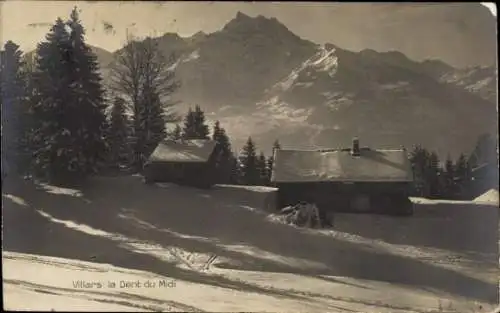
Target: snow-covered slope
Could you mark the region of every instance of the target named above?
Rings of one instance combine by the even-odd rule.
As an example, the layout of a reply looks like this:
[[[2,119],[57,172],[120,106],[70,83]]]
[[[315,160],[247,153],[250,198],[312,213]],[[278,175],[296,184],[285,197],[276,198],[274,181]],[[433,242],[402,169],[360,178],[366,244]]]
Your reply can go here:
[[[488,67],[484,66],[482,67],[477,67],[453,70],[446,73],[439,78],[441,81],[461,87],[468,91],[479,95],[483,98],[494,103],[497,102],[497,81],[498,79],[497,68],[490,66]]]
[[[4,301],[10,309],[31,308],[56,308],[56,298],[61,300],[59,309],[124,309],[188,311],[245,311],[275,311],[343,312],[347,310],[389,312],[424,312],[441,309],[459,312],[485,311],[498,301],[497,230],[498,211],[495,207],[468,203],[438,203],[418,204],[416,216],[406,219],[381,216],[338,214],[333,230],[307,230],[277,223],[264,209],[274,188],[218,186],[212,190],[200,191],[168,184],[152,186],[143,185],[139,177],[96,178],[89,187],[76,191],[47,186],[36,189],[25,182],[9,182],[3,190],[4,246]],[[157,287],[109,288],[108,281],[157,281]],[[103,286],[80,288],[72,283],[79,280],[101,282]],[[175,281],[175,287],[158,287],[158,280]]]

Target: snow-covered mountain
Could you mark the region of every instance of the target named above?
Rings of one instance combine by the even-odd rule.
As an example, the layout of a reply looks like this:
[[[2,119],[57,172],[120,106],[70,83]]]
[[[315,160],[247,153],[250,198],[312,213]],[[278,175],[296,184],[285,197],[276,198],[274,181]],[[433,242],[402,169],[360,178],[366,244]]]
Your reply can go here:
[[[331,21],[325,22],[324,27],[326,32],[320,29],[316,30],[318,35],[312,39],[319,43],[326,42],[331,42],[346,49],[358,52],[368,48],[383,52],[388,51],[399,51],[417,61],[423,61],[427,59],[439,59],[455,67],[467,67],[479,65],[489,66],[495,64],[497,56],[496,38],[497,20],[488,9],[477,2],[462,3],[416,2],[378,2],[364,3],[333,4],[326,9],[318,8],[318,15],[332,16]],[[302,27],[298,27],[297,31],[314,27],[304,22]]]
[[[481,85],[482,81],[489,82],[496,77],[477,73],[478,82],[473,84],[474,79],[464,70],[455,70],[435,78],[417,63],[405,58],[404,55],[394,52],[392,56],[368,50],[356,53],[328,45],[319,49],[317,53],[275,85],[258,105],[260,119],[266,118],[275,122],[270,130],[275,134],[284,128],[286,133],[282,134],[291,144],[311,147],[326,146],[340,146],[348,144],[353,135],[359,135],[367,145],[388,147],[402,145],[408,147],[415,143],[419,143],[445,154],[449,152],[453,155],[471,149],[468,145],[472,144],[480,133],[494,131],[496,123],[495,106],[487,89],[487,84]],[[450,80],[454,72],[462,73],[462,80]],[[296,124],[296,132],[282,125]],[[460,84],[469,77],[469,84]]]
[[[165,55],[175,54],[178,58],[177,77],[182,86],[175,96],[186,105],[198,104],[206,110],[209,119],[219,119],[230,135],[237,149],[251,135],[262,149],[269,150],[274,139],[278,137],[285,146],[321,147],[346,145],[354,135],[360,136],[364,144],[372,146],[409,146],[420,143],[444,155],[470,151],[477,137],[484,132],[496,132],[496,69],[492,67],[480,67],[469,69],[457,69],[439,60],[414,61],[398,51],[380,52],[369,49],[353,52],[331,44],[320,45],[299,37],[274,18],[252,17],[239,12],[222,30],[211,34],[199,33],[187,38],[170,33],[156,39]]]
[[[460,86],[469,91],[477,94],[483,98],[493,102],[497,102],[497,68],[492,66],[479,66],[477,67],[453,70],[446,73],[440,77],[441,81]]]

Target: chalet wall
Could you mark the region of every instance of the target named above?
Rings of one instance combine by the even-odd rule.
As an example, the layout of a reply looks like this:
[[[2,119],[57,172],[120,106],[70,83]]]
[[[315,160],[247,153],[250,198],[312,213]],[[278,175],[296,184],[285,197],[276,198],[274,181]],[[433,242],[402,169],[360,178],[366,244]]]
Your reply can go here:
[[[230,199],[234,199],[239,205],[267,212],[268,213],[276,213],[277,189],[275,188],[260,186],[225,185],[215,185],[212,190],[217,193],[221,194],[221,198]]]
[[[157,182],[167,182],[176,183],[182,185],[187,185],[201,187],[207,187],[213,185],[213,176],[214,178],[213,169],[210,163],[191,163],[169,162],[153,162],[146,167],[143,175],[149,179],[149,180]]]
[[[326,210],[341,211],[384,211],[391,207],[395,204],[399,205],[407,201],[410,184],[403,183],[377,182],[375,183],[355,183],[351,184],[335,183],[299,183],[277,184],[278,190],[277,208],[281,208],[288,205],[293,205],[300,201],[314,201],[318,207]]]
[[[146,179],[151,182],[167,182],[197,187],[206,188],[214,185],[216,174],[215,161],[216,157],[214,149],[206,162],[193,162],[171,161],[160,161],[156,160],[150,162],[146,165],[143,173]]]

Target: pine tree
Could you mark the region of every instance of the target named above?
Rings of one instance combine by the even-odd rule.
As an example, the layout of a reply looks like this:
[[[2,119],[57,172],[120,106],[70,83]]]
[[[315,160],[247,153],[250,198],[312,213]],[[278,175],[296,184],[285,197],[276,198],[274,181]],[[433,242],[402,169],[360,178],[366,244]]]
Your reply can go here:
[[[441,172],[440,167],[440,163],[438,155],[434,152],[431,152],[427,160],[427,164],[426,175],[425,179],[429,187],[430,196],[434,197],[438,197],[441,195],[440,176]]]
[[[126,114],[126,109],[125,100],[119,97],[116,97],[111,109],[110,126],[109,133],[107,137],[111,156],[111,161],[114,166],[128,165],[132,159],[132,152],[130,144],[131,128],[130,122]]]
[[[213,135],[212,136],[212,140],[216,141],[218,146],[218,150],[219,150],[222,157],[226,159],[230,157],[231,153],[231,146],[229,138],[226,133],[225,129],[220,126],[220,122],[216,121],[214,125]]]
[[[26,97],[26,74],[24,71],[24,66],[23,57],[18,45],[11,41],[7,41],[4,46],[4,50],[0,51],[0,75],[1,79],[0,90],[0,97],[2,117],[2,157],[7,161],[11,171],[17,171],[21,172],[25,171],[29,162],[30,158],[26,156],[29,125],[28,118],[28,103]]]
[[[190,107],[184,118],[182,131],[183,137],[183,139],[189,139],[196,136],[195,119],[195,115],[192,109]]]
[[[176,125],[172,133],[172,139],[175,140],[180,140],[182,137],[182,129],[179,124],[176,124]]]
[[[428,160],[430,156],[429,152],[424,148],[419,145],[415,145],[413,150],[410,154],[410,162],[412,166],[414,176],[415,184],[415,188],[418,195],[424,197],[430,194],[429,186],[427,182],[428,172]]]
[[[259,172],[259,176],[260,178],[259,180],[261,185],[268,185],[269,183],[269,177],[267,165],[267,161],[264,152],[261,151],[258,158],[257,159],[256,165]]]
[[[221,131],[220,121],[219,123],[218,119],[214,124],[212,138],[212,140],[217,140],[220,135]]]
[[[200,106],[197,105],[195,108],[195,125],[197,125],[197,133],[199,137],[199,139],[208,139],[209,137],[209,128],[207,124],[206,125],[205,115],[203,111],[201,110]]]
[[[243,184],[248,185],[258,185],[260,177],[260,173],[258,168],[256,150],[256,146],[251,137],[249,137],[244,147],[240,156],[241,172],[241,177]]]
[[[70,28],[70,38],[72,49],[72,65],[70,69],[72,73],[72,81],[70,85],[73,89],[75,102],[75,117],[80,119],[79,129],[76,130],[76,134],[75,143],[81,143],[82,152],[82,165],[88,173],[95,173],[107,154],[107,148],[104,136],[107,131],[108,126],[106,115],[106,104],[104,96],[105,92],[102,83],[98,61],[96,56],[85,42],[85,31],[80,20],[76,6],[71,13],[70,18],[67,24]]]
[[[452,161],[450,156],[448,154],[446,161],[445,160],[444,175],[444,180],[445,182],[444,191],[447,197],[448,198],[452,199],[454,197],[455,191],[455,181],[454,179],[455,175],[455,171],[453,161]]]
[[[190,108],[184,120],[183,134],[183,138],[188,140],[191,139],[209,139],[209,129],[208,125],[206,125],[205,121],[205,117],[204,113],[197,104],[194,111]]]
[[[456,162],[455,169],[456,176],[459,181],[464,181],[462,180],[466,179],[467,173],[467,160],[464,154],[460,154]]]
[[[64,112],[63,104],[70,99],[68,74],[66,70],[68,59],[64,58],[70,46],[69,34],[66,30],[66,26],[62,19],[58,18],[46,37],[46,41],[39,44],[37,48],[36,57],[37,68],[33,75],[34,96],[32,106],[34,124],[31,144],[33,151],[35,174],[46,177],[57,170],[57,165],[66,166],[67,160],[59,160],[61,156],[62,141],[69,142],[71,134],[63,118]]]
[[[235,153],[231,153],[230,162],[229,160],[230,168],[229,183],[238,185],[243,183],[242,182],[241,177],[242,177],[241,170],[241,165],[238,159],[235,155]]]
[[[23,69],[25,84],[25,99],[23,112],[25,112],[22,125],[24,136],[23,140],[20,143],[22,147],[21,151],[23,155],[20,159],[20,163],[22,163],[22,174],[26,175],[26,177],[33,175],[32,171],[34,167],[34,148],[35,146],[33,138],[35,133],[35,118],[33,109],[37,99],[37,93],[35,85],[37,66],[36,62],[37,54],[34,52],[24,55],[23,60]]]
[[[226,133],[225,129],[220,126],[220,122],[216,121],[214,125],[213,131],[212,140],[216,141],[216,146],[215,150],[216,158],[216,170],[218,175],[217,179],[219,183],[229,183],[232,170],[232,159],[233,155],[231,150],[231,146],[229,138]]]
[[[106,115],[106,103],[104,97],[104,90],[99,70],[99,65],[96,56],[85,42],[85,31],[80,20],[76,6],[71,13],[70,18],[67,24],[70,28],[70,44],[72,52],[70,56],[71,64],[69,68],[72,74],[70,86],[74,95],[73,100],[74,119],[79,119],[73,135],[74,144],[78,147],[79,151],[77,155],[77,166],[86,174],[92,174],[96,173],[105,160],[108,150],[106,143],[105,136],[108,126]]]
[[[455,180],[457,184],[458,193],[460,198],[464,198],[468,197],[466,189],[470,186],[469,185],[471,170],[470,165],[468,164],[466,156],[462,152],[459,156],[455,164]]]
[[[36,123],[33,143],[35,148],[34,156],[37,169],[39,173],[46,174],[49,178],[63,181],[83,178],[98,171],[99,167],[105,159],[107,149],[104,136],[107,126],[105,111],[104,94],[98,69],[97,59],[88,46],[84,43],[84,30],[80,22],[76,8],[72,11],[69,22],[65,23],[59,18],[46,36],[46,41],[38,45],[37,60],[38,67],[34,83],[37,94],[33,108]]]

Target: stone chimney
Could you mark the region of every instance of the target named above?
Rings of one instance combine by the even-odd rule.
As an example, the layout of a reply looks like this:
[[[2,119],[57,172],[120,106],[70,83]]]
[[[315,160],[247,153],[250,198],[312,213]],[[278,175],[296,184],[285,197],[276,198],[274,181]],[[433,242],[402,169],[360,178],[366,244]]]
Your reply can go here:
[[[353,156],[360,156],[360,150],[359,139],[358,137],[354,137],[352,141],[351,154]]]

